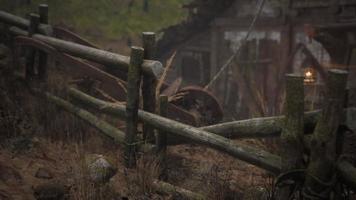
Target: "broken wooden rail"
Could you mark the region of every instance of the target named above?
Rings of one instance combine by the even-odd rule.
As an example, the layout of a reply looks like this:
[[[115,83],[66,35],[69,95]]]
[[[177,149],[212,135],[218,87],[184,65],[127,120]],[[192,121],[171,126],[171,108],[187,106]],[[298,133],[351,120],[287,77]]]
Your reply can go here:
[[[104,113],[122,118],[125,118],[125,106],[106,102],[95,98],[88,95],[74,88],[68,88],[68,94],[72,97],[81,102],[85,105],[96,109],[101,112]],[[200,141],[199,137],[204,137],[204,135],[197,136],[189,136],[189,130],[196,131],[195,128],[179,124],[177,127],[182,126],[184,133],[173,132],[170,125],[174,121],[140,110],[138,112],[138,116],[141,120],[149,122],[156,128],[166,131],[168,133],[175,134],[204,143],[209,144],[209,140]],[[345,161],[338,164],[338,170],[342,176],[341,179],[348,183],[348,185],[354,189],[356,189],[356,178],[351,177],[346,174],[346,169],[352,168],[355,172],[356,170],[352,165]],[[266,164],[257,164],[249,160],[245,160],[245,161],[273,172],[276,169],[280,170],[280,166],[278,166],[279,158],[278,158],[276,163],[274,163],[273,171],[270,167],[265,167]],[[313,112],[309,112],[308,115],[312,116],[311,119],[317,117],[320,113],[320,111]],[[241,160],[241,156],[227,152],[228,153]],[[264,124],[263,118],[260,118],[260,123]],[[211,133],[204,133],[212,135],[211,137],[215,136]],[[270,118],[267,118],[267,123],[269,123]],[[239,145],[232,145],[232,149],[234,147]],[[355,112],[356,111],[354,108],[350,108]],[[231,147],[228,147],[227,150],[231,148]],[[275,158],[278,156],[272,156]],[[159,120],[163,119],[163,121]],[[217,149],[221,150],[220,148]],[[226,152],[225,150],[222,151]]]
[[[278,173],[280,169],[280,162],[278,157],[270,153],[240,144],[235,144],[230,140],[221,136],[187,125],[154,114],[139,110],[138,113],[138,117],[142,120],[158,129],[187,139],[198,143],[203,144],[231,155],[237,158],[272,172]],[[81,101],[82,103],[98,110],[104,113],[116,116],[125,119],[125,112],[126,108],[124,105],[120,105],[103,101],[90,96],[74,88],[70,88],[67,93],[74,98]]]

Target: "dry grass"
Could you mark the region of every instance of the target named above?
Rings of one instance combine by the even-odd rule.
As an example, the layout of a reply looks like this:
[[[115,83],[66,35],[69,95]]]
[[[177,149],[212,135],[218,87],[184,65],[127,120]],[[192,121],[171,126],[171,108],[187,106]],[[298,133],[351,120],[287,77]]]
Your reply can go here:
[[[152,155],[143,155],[139,160],[138,158],[136,165],[136,169],[134,169],[133,173],[126,173],[125,176],[128,187],[129,193],[131,197],[138,197],[143,196],[148,197],[152,195],[154,193],[153,182],[158,179],[158,178],[160,174],[161,170],[158,158]]]
[[[207,191],[209,199],[214,200],[226,200],[228,199],[235,200],[239,199],[239,197],[236,193],[231,190],[231,183],[232,175],[229,170],[224,169],[218,166],[219,165],[214,165],[212,166],[211,166],[207,174],[206,175],[207,187]]]

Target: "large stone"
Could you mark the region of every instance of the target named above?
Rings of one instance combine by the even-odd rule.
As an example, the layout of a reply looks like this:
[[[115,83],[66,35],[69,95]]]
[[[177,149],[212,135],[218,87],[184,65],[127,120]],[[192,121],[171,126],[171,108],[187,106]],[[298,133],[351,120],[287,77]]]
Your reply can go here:
[[[94,182],[97,183],[105,183],[109,181],[116,173],[117,169],[111,160],[102,155],[94,154],[90,154],[85,158],[88,169],[90,179]]]

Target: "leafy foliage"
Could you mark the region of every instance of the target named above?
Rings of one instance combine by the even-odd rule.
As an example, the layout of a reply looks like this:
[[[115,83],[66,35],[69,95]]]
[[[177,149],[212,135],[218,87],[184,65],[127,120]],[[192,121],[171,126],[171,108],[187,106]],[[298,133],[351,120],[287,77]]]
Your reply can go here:
[[[24,16],[30,12],[36,11],[38,3],[47,3],[50,8],[50,19],[52,24],[65,24],[74,27],[82,32],[87,33],[94,36],[98,33],[110,39],[116,39],[122,36],[140,33],[143,31],[157,31],[170,25],[178,23],[186,17],[187,13],[181,8],[182,4],[189,2],[191,0],[150,0],[148,10],[144,10],[144,0],[30,0],[32,1],[24,0],[11,1],[7,0],[0,0],[0,3],[4,9],[13,13]]]

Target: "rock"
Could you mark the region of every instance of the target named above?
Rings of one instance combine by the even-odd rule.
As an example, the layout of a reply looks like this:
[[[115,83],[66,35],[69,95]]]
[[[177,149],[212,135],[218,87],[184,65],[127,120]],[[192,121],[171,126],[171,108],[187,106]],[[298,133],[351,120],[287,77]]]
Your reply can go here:
[[[98,183],[105,183],[109,181],[116,173],[118,169],[114,166],[113,162],[109,161],[109,159],[102,155],[95,154],[91,154],[85,157],[86,165],[87,165],[90,178],[93,182]]]
[[[53,177],[50,171],[44,168],[39,168],[36,173],[35,176],[36,178],[47,179],[52,179]]]
[[[64,200],[67,195],[67,191],[64,185],[57,183],[47,183],[45,184],[39,185],[33,189],[34,191],[34,197],[38,200]]]

